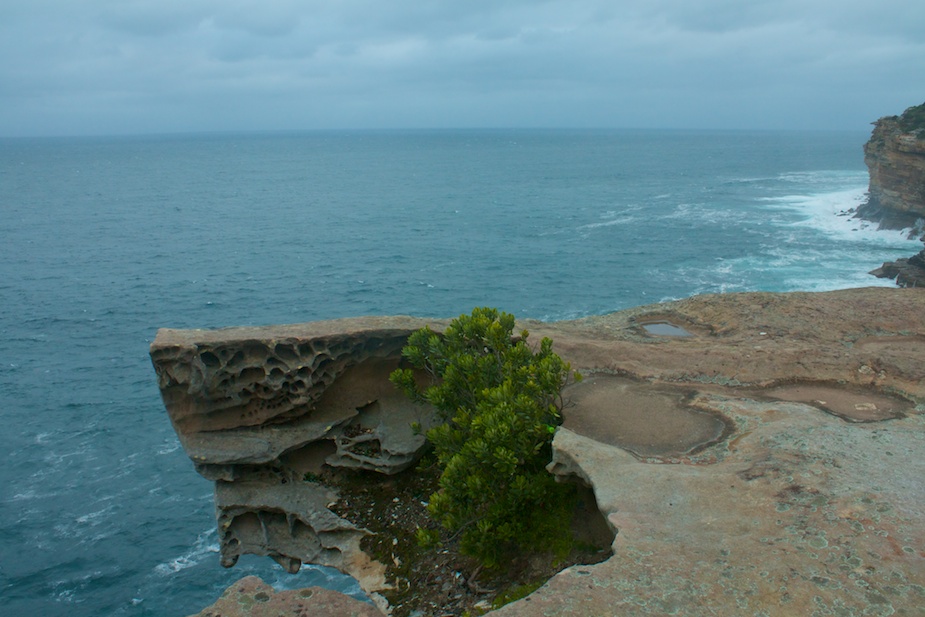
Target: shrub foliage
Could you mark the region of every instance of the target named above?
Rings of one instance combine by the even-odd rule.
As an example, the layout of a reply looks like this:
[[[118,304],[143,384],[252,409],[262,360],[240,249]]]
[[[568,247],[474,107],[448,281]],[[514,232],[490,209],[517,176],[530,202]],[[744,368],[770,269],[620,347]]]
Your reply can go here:
[[[920,129],[925,129],[925,102],[923,104],[907,108],[899,118],[900,127],[905,131],[912,131]]]
[[[402,356],[413,368],[400,368],[391,374],[391,381],[415,401],[433,404],[442,423],[427,431],[441,472],[440,489],[430,497],[429,512],[442,526],[460,538],[460,549],[491,568],[512,551],[560,547],[568,540],[569,490],[556,482],[545,469],[550,460],[552,436],[561,422],[562,390],[571,376],[571,367],[552,351],[552,341],[545,337],[536,350],[527,345],[528,331],[514,337],[515,317],[489,308],[479,308],[454,320],[442,335],[425,328],[410,335]],[[429,374],[430,384],[422,387],[416,379],[414,368]],[[428,532],[420,531],[421,540],[428,540]]]

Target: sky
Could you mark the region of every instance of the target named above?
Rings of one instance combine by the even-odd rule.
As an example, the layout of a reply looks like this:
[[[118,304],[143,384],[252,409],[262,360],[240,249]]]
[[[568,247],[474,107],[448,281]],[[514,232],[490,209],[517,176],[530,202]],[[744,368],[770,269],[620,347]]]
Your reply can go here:
[[[871,121],[925,101],[925,2],[917,0],[451,0],[0,0],[0,136],[137,134],[213,131],[427,128],[629,128],[869,130]]]

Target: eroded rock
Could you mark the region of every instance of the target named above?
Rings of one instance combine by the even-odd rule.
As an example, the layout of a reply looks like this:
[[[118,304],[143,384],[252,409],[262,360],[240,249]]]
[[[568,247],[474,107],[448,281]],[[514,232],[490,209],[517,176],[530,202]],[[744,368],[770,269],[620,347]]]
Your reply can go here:
[[[871,288],[822,293],[750,293],[699,297],[569,322],[523,322],[533,337],[551,336],[557,352],[587,375],[554,440],[553,473],[585,483],[615,536],[612,557],[599,564],[569,567],[527,598],[500,609],[499,615],[575,614],[694,615],[788,614],[915,615],[925,603],[925,396],[925,290]],[[341,464],[373,469],[414,441],[407,422],[418,414],[381,389],[402,337],[424,324],[421,320],[371,318],[253,330],[159,334],[152,349],[166,404],[183,443],[201,471],[216,479],[223,559],[246,552],[270,555],[292,570],[298,563],[319,558],[356,575],[370,591],[385,584],[377,567],[357,553],[357,541],[367,532],[337,518],[327,506],[335,497],[312,480],[322,467]],[[284,391],[281,404],[254,426],[248,396],[231,396],[226,378],[216,379],[230,360],[201,355],[208,346],[263,345],[251,358],[271,358],[280,339],[294,350],[316,336],[354,350],[321,369],[330,373],[295,397],[283,385],[314,361],[306,355],[287,359],[288,372],[260,381],[235,377],[238,387],[256,393],[258,384]],[[226,445],[236,436],[263,439],[274,458],[252,445],[243,446],[248,458],[202,443],[213,430]],[[651,336],[639,325],[656,318],[683,325],[691,337]],[[316,440],[297,445],[329,423],[331,428]],[[242,426],[226,425],[237,416]],[[287,425],[301,437],[286,435]]]
[[[370,595],[385,588],[384,566],[371,560],[360,548],[360,539],[368,533],[333,513],[329,508],[338,495],[316,481],[322,467],[364,469],[392,475],[414,464],[426,445],[424,437],[411,429],[414,422],[425,430],[432,424],[433,410],[407,401],[388,381],[388,374],[397,367],[401,349],[410,333],[424,324],[409,318],[372,319],[260,328],[236,328],[213,331],[160,330],[150,349],[166,409],[184,447],[200,474],[216,483],[215,498],[222,564],[231,567],[243,553],[270,556],[291,572],[305,562],[332,566],[354,576]]]

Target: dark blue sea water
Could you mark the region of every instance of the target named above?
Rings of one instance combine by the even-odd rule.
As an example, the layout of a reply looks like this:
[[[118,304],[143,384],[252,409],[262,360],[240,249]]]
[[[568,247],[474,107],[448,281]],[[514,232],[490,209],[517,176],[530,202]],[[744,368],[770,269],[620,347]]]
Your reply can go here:
[[[8,616],[188,615],[211,603],[228,584],[251,572],[288,587],[322,584],[350,591],[350,582],[311,567],[291,578],[267,559],[244,559],[231,571],[219,567],[210,483],[198,476],[180,448],[161,403],[146,350],[158,327],[206,327],[297,322],[369,314],[457,315],[477,305],[496,306],[520,316],[554,321],[709,292],[815,290],[888,284],[865,273],[883,262],[921,249],[897,232],[879,232],[839,213],[859,205],[868,182],[861,149],[867,134],[640,131],[433,131],[1,140],[0,151],[0,614]]]

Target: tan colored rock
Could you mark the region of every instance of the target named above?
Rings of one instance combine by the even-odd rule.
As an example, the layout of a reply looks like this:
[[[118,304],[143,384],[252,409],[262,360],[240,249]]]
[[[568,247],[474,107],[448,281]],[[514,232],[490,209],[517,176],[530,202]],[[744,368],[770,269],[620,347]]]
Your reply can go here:
[[[409,333],[423,325],[425,321],[399,317],[338,321],[290,326],[213,330],[160,330],[150,350],[165,406],[183,447],[203,476],[216,482],[215,501],[222,564],[231,568],[242,554],[266,555],[294,573],[306,562],[335,567],[355,577],[366,592],[378,599],[376,592],[386,588],[385,566],[370,559],[359,547],[366,531],[339,517],[327,507],[337,500],[337,494],[315,480],[323,465],[395,474],[413,464],[426,444],[423,436],[412,431],[411,422],[429,427],[433,411],[405,400],[387,380]]]
[[[728,440],[691,458],[660,461],[635,459],[622,450],[561,429],[556,437],[554,471],[568,474],[577,468],[593,487],[600,507],[618,533],[613,545],[614,556],[603,564],[569,568],[527,599],[497,611],[499,615],[800,615],[823,614],[859,615],[922,614],[925,601],[925,493],[925,423],[921,414],[878,424],[853,424],[806,406],[704,394],[697,403],[733,419],[738,428]]]
[[[925,615],[925,350],[925,290],[871,288],[822,293],[749,293],[698,297],[568,322],[521,322],[536,343],[542,335],[554,338],[556,351],[587,377],[567,392],[574,397],[554,442],[553,474],[587,483],[616,535],[611,558],[597,565],[569,567],[532,595],[499,610],[498,615]],[[408,415],[371,402],[388,399],[383,368],[400,348],[400,339],[426,320],[374,318],[236,331],[160,333],[151,348],[165,400],[185,447],[216,418],[231,434],[234,405],[214,406],[216,387],[228,398],[227,383],[197,365],[205,346],[225,346],[233,358],[236,345],[272,349],[281,338],[296,348],[319,334],[339,340],[346,350],[329,380],[306,377],[306,383],[321,384],[298,414],[269,415],[275,428],[306,420],[320,408],[326,391],[358,413],[319,440],[295,447],[264,464],[216,464],[219,485],[231,496],[218,495],[220,529],[227,524],[246,551],[300,560],[316,546],[326,546],[326,529],[355,539],[329,543],[346,571],[366,569],[364,589],[386,584],[356,553],[354,540],[364,532],[328,518],[329,510],[310,504],[298,475],[338,459],[333,439],[348,425],[353,435],[396,418],[406,424]],[[382,340],[375,327],[384,328],[394,336],[374,353],[358,339]],[[656,321],[682,329],[691,336],[671,336],[672,328],[646,329]],[[305,353],[293,370],[314,362]],[[223,541],[223,557],[238,549]],[[350,424],[366,412],[367,426]],[[242,431],[256,430],[244,420]],[[430,321],[436,330],[447,322]]]
[[[923,290],[868,288],[819,293],[745,293],[697,296],[679,301],[641,307],[575,321],[550,323],[524,322],[533,337],[548,336],[554,340],[556,351],[578,368],[590,372],[611,373],[655,382],[688,384],[692,386],[766,387],[799,381],[846,383],[897,391],[918,399],[925,397],[922,368],[925,364],[925,296]],[[648,335],[641,325],[657,318],[682,326],[697,335],[683,338]],[[868,374],[858,372],[865,365],[876,368]]]
[[[257,577],[250,576],[242,579],[227,589],[216,603],[191,617],[364,617],[381,617],[382,613],[370,604],[356,600],[341,593],[317,587],[277,592]]]
[[[912,130],[904,122],[905,116],[892,116],[881,118],[875,122],[871,137],[864,147],[865,159],[870,174],[869,199],[865,215],[885,222],[887,227],[911,227],[917,218],[925,218],[925,126]]]
[[[900,229],[911,228],[910,237],[920,237],[925,241],[925,121],[925,104],[905,110],[902,116],[885,117],[876,121],[871,137],[864,147],[865,159],[870,177],[868,202],[858,209],[858,217],[879,222],[881,227]],[[880,278],[895,279],[898,285],[904,287],[925,287],[925,249],[912,257],[885,263],[869,273]]]

